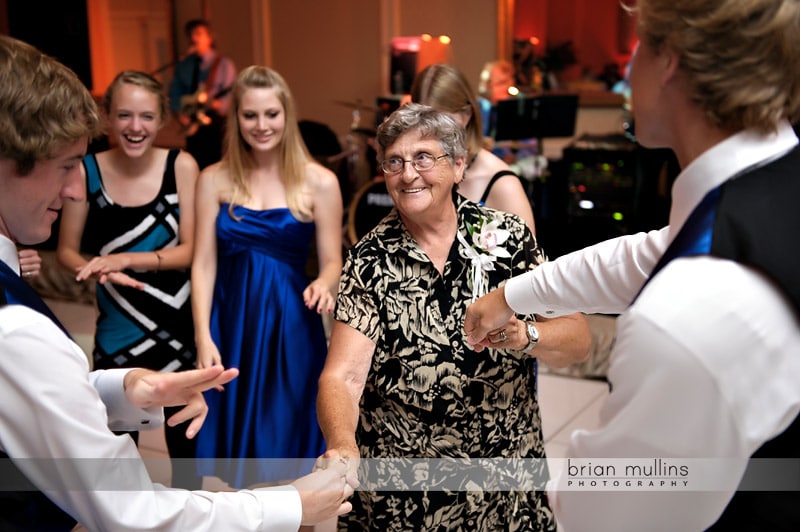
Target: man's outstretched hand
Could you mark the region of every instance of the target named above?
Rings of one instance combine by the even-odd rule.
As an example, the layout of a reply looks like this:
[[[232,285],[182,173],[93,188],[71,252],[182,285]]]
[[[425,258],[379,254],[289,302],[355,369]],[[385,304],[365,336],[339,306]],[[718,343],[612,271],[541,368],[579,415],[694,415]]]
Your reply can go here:
[[[224,385],[238,376],[238,369],[234,368],[224,369],[220,364],[208,368],[176,372],[161,373],[144,369],[133,369],[124,376],[124,386],[126,397],[131,404],[141,408],[147,408],[157,406],[176,406],[185,405],[185,407],[169,418],[167,422],[171,427],[192,419],[186,432],[187,438],[194,438],[206,418],[208,408],[202,393],[212,388],[222,390]]]

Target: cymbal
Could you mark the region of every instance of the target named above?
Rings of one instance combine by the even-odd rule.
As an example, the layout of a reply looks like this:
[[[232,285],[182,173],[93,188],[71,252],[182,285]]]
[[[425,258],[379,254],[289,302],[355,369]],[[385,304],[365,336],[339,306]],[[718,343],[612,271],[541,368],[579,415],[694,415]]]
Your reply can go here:
[[[359,134],[360,134],[371,137],[375,137],[376,135],[376,130],[371,128],[361,127],[355,127],[357,128],[353,128],[349,131]]]
[[[362,111],[366,111],[377,112],[374,106],[365,105],[359,101],[354,102],[339,100],[334,100],[333,103],[350,108],[351,109]]]

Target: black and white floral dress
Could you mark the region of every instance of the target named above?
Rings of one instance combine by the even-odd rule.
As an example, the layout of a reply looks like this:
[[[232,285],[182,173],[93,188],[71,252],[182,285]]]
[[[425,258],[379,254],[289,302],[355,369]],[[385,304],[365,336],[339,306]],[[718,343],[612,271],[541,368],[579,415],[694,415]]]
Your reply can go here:
[[[460,240],[454,239],[442,276],[409,233],[394,210],[349,252],[341,279],[335,317],[372,339],[376,345],[360,406],[360,418],[356,436],[363,460],[360,473],[362,486],[353,499],[354,511],[340,519],[339,530],[555,530],[554,519],[543,490],[547,477],[540,415],[536,397],[536,360],[520,352],[487,349],[477,354],[466,342],[463,327],[465,311],[472,298],[471,262],[459,254]],[[498,259],[487,280],[490,290],[546,260],[531,233],[519,217],[482,207],[454,193],[460,232],[471,242],[467,229],[497,216],[511,235],[505,246],[512,257]],[[478,479],[463,469],[442,467],[442,459],[464,459],[469,472],[478,458],[490,458]]]

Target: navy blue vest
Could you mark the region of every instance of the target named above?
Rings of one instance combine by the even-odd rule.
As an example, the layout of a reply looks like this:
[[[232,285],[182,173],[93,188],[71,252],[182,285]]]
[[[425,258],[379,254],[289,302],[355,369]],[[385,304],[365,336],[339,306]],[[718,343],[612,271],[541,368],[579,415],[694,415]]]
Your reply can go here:
[[[0,452],[0,530],[7,531],[57,532],[70,530],[76,525],[76,520],[59,508],[25,478],[23,474],[9,458],[7,454]],[[66,330],[34,290],[4,263],[0,260],[0,306],[7,304],[18,304],[27,306],[49,317],[66,332]]]
[[[734,178],[709,192],[689,217],[654,269],[651,279],[668,263],[675,258],[700,255],[709,255],[732,260],[758,269],[788,296],[800,325],[800,250],[797,233],[800,229],[800,147],[796,147],[786,155]],[[716,532],[745,530],[800,531],[800,491],[737,491],[718,522],[709,529]],[[764,444],[754,453],[753,458],[800,458],[800,415],[786,431]],[[748,468],[743,481],[745,485],[750,474],[757,476],[753,468]],[[795,484],[800,486],[800,477]]]

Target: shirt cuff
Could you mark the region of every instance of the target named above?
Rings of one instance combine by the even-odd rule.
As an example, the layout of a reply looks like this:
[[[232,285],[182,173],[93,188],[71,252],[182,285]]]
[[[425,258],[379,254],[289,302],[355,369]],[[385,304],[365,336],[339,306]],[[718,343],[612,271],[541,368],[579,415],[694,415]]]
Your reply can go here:
[[[288,530],[297,530],[301,526],[302,516],[302,502],[298,491],[290,484],[266,488],[260,488],[252,491],[259,497],[264,514],[263,522],[269,524],[263,528],[263,532],[276,532]]]
[[[130,403],[125,394],[123,382],[124,377],[132,368],[93,371],[93,384],[106,408],[107,412],[109,429],[113,431],[134,431],[155,429],[163,425],[164,420],[163,407],[152,407],[145,409],[140,408]]]
[[[536,307],[536,301],[530,289],[531,278],[532,272],[527,272],[523,274],[512,278],[506,282],[504,290],[506,302],[513,311],[518,314],[542,314],[542,309]]]

